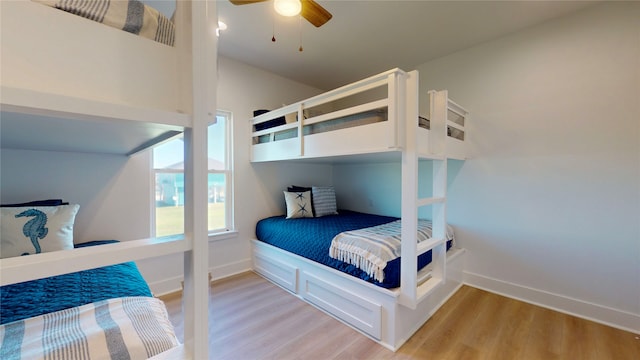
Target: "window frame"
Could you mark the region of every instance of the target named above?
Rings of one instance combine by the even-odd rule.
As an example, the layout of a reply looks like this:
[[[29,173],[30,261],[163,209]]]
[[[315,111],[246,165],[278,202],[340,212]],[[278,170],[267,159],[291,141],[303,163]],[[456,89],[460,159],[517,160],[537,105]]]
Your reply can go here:
[[[225,181],[224,218],[224,226],[216,229],[208,229],[208,233],[209,237],[226,237],[225,234],[231,234],[236,232],[235,226],[234,209],[234,185],[233,146],[233,117],[231,112],[217,109],[216,118],[221,117],[225,118],[225,128],[224,132],[225,142],[224,154],[225,170],[217,170],[207,169],[207,177],[210,174],[223,174]],[[154,152],[152,149],[150,158],[151,180],[151,226],[151,233],[152,237],[157,237],[157,224],[156,217],[157,208],[156,201],[157,175],[161,173],[184,174],[184,169],[156,169],[154,166]],[[160,145],[168,142],[177,140],[181,135],[177,135],[161,143]],[[183,232],[179,234],[169,235],[164,236],[179,236],[184,235],[184,227]],[[211,122],[207,127],[216,123]]]
[[[225,208],[225,226],[222,228],[208,231],[209,236],[228,232],[235,231],[235,225],[233,213],[234,204],[233,167],[233,125],[232,113],[228,111],[217,110],[216,115],[216,120],[219,116],[225,118],[225,170],[215,170],[207,169],[207,174],[219,174],[221,173],[225,175],[225,200],[224,204]]]

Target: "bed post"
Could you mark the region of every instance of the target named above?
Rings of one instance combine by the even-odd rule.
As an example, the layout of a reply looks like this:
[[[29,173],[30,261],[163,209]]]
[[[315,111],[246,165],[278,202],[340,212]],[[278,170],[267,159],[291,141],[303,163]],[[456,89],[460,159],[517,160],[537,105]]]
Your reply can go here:
[[[417,246],[418,208],[417,204],[418,194],[418,171],[417,138],[416,127],[417,129],[418,100],[417,91],[418,73],[415,71],[408,74],[408,79],[403,79],[402,85],[406,87],[405,96],[406,106],[403,120],[405,124],[404,149],[402,154],[401,209],[401,270],[400,303],[405,306],[415,309],[417,294]]]
[[[208,258],[209,248],[208,244],[207,167],[207,128],[209,123],[215,121],[216,111],[216,74],[217,62],[216,45],[217,39],[215,32],[217,21],[215,1],[191,1],[191,29],[190,56],[183,55],[190,60],[181,62],[187,69],[191,68],[189,81],[185,79],[184,83],[189,83],[192,94],[192,127],[185,131],[185,240],[190,242],[190,250],[184,253],[184,290],[183,294],[184,338],[187,353],[194,359],[208,359],[208,297],[209,293],[208,272]],[[182,87],[188,92],[188,87]]]

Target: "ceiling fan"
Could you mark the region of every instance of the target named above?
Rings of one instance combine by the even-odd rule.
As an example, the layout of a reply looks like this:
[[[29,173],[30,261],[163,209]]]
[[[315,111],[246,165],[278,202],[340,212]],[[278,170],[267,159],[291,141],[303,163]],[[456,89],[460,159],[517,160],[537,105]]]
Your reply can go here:
[[[291,16],[299,14],[316,27],[320,27],[332,18],[332,14],[325,9],[313,0],[274,0],[276,11],[286,16]],[[269,0],[228,0],[235,5],[243,5],[267,1]],[[279,5],[286,6],[291,4],[295,11],[288,14],[284,13],[279,10]]]

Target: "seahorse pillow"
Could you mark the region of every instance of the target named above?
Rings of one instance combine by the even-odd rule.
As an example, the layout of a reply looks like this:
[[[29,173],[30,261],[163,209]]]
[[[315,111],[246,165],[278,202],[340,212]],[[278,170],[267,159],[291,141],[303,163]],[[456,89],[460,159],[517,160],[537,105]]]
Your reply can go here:
[[[27,255],[69,249],[73,249],[73,225],[80,205],[72,204],[71,205],[51,206],[11,207],[0,208],[1,215],[0,222],[0,258],[4,258]]]

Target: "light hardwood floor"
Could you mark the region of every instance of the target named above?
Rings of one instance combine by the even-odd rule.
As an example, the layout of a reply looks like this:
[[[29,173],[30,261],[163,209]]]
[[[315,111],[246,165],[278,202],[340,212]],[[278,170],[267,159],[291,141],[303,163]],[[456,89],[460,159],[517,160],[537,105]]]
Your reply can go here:
[[[306,359],[561,359],[640,360],[640,339],[637,335],[497,295],[464,285],[416,334],[395,353],[384,348],[368,338],[253,273],[246,273],[212,283],[210,295],[209,325],[210,329],[210,359],[248,360],[253,359]],[[180,337],[182,332],[181,296],[176,294],[164,298],[170,317]]]

